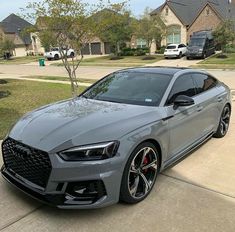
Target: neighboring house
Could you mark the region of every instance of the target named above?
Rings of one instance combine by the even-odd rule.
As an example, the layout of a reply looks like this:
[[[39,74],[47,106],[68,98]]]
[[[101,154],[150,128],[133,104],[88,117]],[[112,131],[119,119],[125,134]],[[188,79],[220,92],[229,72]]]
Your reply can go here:
[[[227,19],[234,20],[235,22],[235,0],[177,0],[166,0],[164,4],[163,4],[150,14],[153,15],[160,14],[168,28],[166,38],[162,41],[162,45],[166,45],[172,43],[182,43],[186,44],[189,40],[193,33],[193,32],[203,30],[213,30],[222,22]]]
[[[3,39],[8,39],[13,41],[15,45],[15,49],[13,53],[15,53],[12,55],[19,56],[25,56],[28,52],[32,50],[32,42],[29,34],[27,35],[23,34],[22,32],[27,28],[33,25],[18,16],[14,14],[11,14],[1,22],[0,23],[0,33]]]

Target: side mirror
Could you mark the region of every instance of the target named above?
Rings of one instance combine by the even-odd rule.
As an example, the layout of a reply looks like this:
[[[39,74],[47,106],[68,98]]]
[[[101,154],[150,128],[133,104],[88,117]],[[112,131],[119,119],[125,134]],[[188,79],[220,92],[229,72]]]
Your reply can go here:
[[[185,95],[181,95],[177,96],[174,102],[174,107],[176,108],[182,106],[189,106],[194,105],[195,102],[194,101],[192,98]]]

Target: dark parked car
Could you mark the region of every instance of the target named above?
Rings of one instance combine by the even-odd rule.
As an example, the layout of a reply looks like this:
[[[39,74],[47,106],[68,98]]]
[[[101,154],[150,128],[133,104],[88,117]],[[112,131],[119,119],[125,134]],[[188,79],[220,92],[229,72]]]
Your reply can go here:
[[[1,171],[4,178],[13,185],[36,199],[55,205],[60,208],[95,208],[107,206],[116,203],[120,200],[129,203],[136,203],[142,201],[151,191],[159,173],[183,157],[213,136],[219,138],[224,137],[228,131],[231,112],[231,95],[228,87],[209,74],[198,70],[174,68],[134,68],[120,71],[111,74],[96,83],[75,99],[70,99],[46,106],[29,113],[17,122],[2,144],[2,149],[4,164]]]

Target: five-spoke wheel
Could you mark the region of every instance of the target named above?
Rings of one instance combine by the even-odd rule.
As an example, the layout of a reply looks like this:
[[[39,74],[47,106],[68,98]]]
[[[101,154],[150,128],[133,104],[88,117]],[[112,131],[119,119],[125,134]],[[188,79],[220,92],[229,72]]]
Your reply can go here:
[[[222,138],[223,137],[227,134],[229,126],[230,121],[231,111],[230,107],[227,104],[224,108],[221,116],[219,125],[217,130],[215,134],[214,133],[214,137],[218,138]]]
[[[123,175],[120,199],[128,203],[135,203],[140,201],[144,199],[150,192],[155,182],[159,169],[159,155],[157,150],[152,143],[144,143],[137,147],[130,157],[128,161]]]

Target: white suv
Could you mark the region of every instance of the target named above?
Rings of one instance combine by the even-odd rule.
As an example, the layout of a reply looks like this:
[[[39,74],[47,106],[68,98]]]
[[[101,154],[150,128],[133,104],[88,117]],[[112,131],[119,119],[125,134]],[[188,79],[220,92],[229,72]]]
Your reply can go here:
[[[169,44],[166,48],[164,54],[164,55],[166,59],[172,57],[176,57],[180,58],[185,55],[186,55],[187,50],[187,46],[183,44]]]
[[[45,57],[49,60],[57,60],[61,59],[60,48],[58,47],[54,47],[50,49],[50,51],[45,53]],[[71,58],[75,56],[75,53],[73,49],[69,49],[67,52],[67,57],[71,57]],[[65,49],[64,52],[65,53],[66,53]]]

